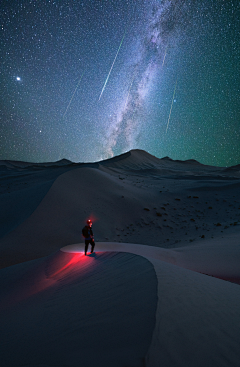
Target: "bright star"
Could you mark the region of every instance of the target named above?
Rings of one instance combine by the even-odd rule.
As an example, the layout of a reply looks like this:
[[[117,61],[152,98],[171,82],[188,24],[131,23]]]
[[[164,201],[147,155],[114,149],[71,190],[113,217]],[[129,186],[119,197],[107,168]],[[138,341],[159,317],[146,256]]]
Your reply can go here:
[[[21,81],[21,78],[17,76],[16,79],[17,81]]]

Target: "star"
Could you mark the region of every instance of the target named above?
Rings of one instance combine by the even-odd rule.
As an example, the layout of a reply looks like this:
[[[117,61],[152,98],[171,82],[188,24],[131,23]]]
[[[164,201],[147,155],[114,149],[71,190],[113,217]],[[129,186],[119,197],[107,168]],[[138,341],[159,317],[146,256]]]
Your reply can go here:
[[[55,161],[60,157],[79,162],[90,162],[121,154],[131,149],[143,149],[158,157],[168,156],[174,159],[195,159],[205,164],[222,166],[238,164],[240,155],[239,134],[240,111],[238,102],[240,79],[239,69],[240,55],[237,47],[240,41],[237,13],[240,9],[240,2],[235,0],[201,1],[197,7],[190,1],[179,0],[169,1],[150,0],[146,1],[61,1],[51,0],[44,2],[24,1],[16,8],[13,1],[3,7],[2,34],[3,53],[1,61],[1,68],[0,89],[4,91],[3,108],[1,108],[0,141],[11,136],[12,140],[5,144],[0,156],[26,161]],[[14,147],[15,139],[22,142],[17,151]],[[171,107],[168,134],[165,133]],[[178,78],[175,96],[174,87]]]

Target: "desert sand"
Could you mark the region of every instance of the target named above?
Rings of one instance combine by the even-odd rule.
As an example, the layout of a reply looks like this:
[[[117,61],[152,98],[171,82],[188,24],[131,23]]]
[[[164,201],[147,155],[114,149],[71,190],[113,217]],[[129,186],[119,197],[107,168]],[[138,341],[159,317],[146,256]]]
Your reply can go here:
[[[168,158],[159,159],[142,150],[133,150],[115,158],[95,163],[76,164],[66,160],[50,163],[35,164],[24,162],[0,161],[1,226],[0,231],[0,333],[1,342],[0,355],[1,366],[49,367],[66,366],[120,366],[165,366],[217,366],[239,366],[240,356],[240,187],[240,165],[228,168],[207,166],[193,160],[175,161]],[[84,239],[80,232],[87,218],[92,218],[96,244],[95,253],[84,256]]]

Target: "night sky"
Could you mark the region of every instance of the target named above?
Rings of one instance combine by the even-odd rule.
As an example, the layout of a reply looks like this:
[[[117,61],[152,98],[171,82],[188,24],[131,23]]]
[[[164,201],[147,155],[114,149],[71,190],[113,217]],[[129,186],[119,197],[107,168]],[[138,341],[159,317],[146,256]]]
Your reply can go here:
[[[131,149],[143,149],[160,158],[168,156],[174,159],[195,159],[205,164],[220,166],[230,166],[240,162],[240,0],[180,0],[172,1],[148,0],[102,0],[65,1],[25,0],[2,1],[1,3],[1,70],[0,159],[6,159],[39,162],[55,161],[65,158],[75,162],[97,161],[123,153]]]

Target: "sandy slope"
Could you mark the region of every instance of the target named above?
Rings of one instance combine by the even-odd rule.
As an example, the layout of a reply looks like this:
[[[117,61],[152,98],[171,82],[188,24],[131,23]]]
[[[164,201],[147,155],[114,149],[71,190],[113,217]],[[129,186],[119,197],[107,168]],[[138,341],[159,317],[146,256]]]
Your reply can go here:
[[[1,360],[4,366],[82,366],[160,366],[238,366],[240,355],[239,347],[240,333],[239,327],[240,317],[240,290],[239,285],[197,273],[179,266],[180,263],[190,264],[187,248],[181,248],[182,252],[141,245],[102,242],[97,244],[96,254],[85,257],[83,253],[83,244],[69,245],[49,257],[9,267],[0,271],[1,325]],[[239,269],[231,266],[225,257],[227,246],[215,264],[215,270],[219,269],[220,274],[225,258],[225,268],[229,268],[233,277],[239,276]],[[205,256],[204,246],[197,246],[197,255]],[[234,255],[239,256],[237,247]],[[12,349],[16,350],[15,354],[10,353]],[[215,251],[211,250],[210,255]]]
[[[46,195],[30,216],[20,225],[0,239],[0,250],[1,258],[0,267],[46,255],[63,246],[73,243],[77,243],[81,237],[81,229],[87,217],[91,215],[94,221],[94,227],[97,241],[109,241],[138,243],[169,248],[187,245],[201,238],[203,240],[217,236],[224,237],[228,235],[228,229],[234,226],[239,227],[240,210],[238,201],[240,184],[239,173],[239,166],[226,173],[226,169],[201,165],[195,162],[178,162],[167,159],[160,160],[142,151],[133,151],[128,154],[97,164],[93,167],[82,165],[59,176],[55,181]],[[24,207],[32,206],[32,201],[31,197],[24,203]],[[6,210],[3,205],[1,209],[3,217]],[[15,211],[14,205],[11,210],[14,217]]]
[[[2,198],[1,215],[7,233],[0,239],[0,302],[1,311],[2,359],[6,366],[78,366],[81,359],[83,366],[154,366],[239,366],[240,276],[240,227],[240,166],[225,168],[205,166],[195,161],[173,161],[167,157],[160,160],[143,151],[135,150],[109,160],[92,164],[73,165],[65,161],[35,166],[19,162],[0,162],[2,177],[0,194]],[[84,257],[81,229],[88,216],[93,218],[97,253],[95,257]],[[20,184],[23,177],[32,192],[23,191]],[[130,306],[119,318],[120,312],[126,304]],[[60,175],[54,175],[57,170],[62,170]],[[92,354],[91,342],[95,343]],[[24,192],[24,200],[19,197]]]
[[[98,253],[88,257],[57,252],[49,257],[25,263],[24,266],[17,265],[0,270],[1,277],[4,281],[4,287],[1,287],[0,295],[3,302],[0,306],[0,320],[1,330],[0,337],[1,347],[0,358],[2,367],[9,366],[84,366],[89,367],[98,366],[102,367],[111,366],[142,366],[146,354],[150,344],[155,323],[155,316],[157,304],[157,280],[152,264],[142,257],[130,254],[112,252]]]
[[[240,317],[240,312],[239,308],[240,300],[240,292],[239,285],[229,283],[168,264],[155,261],[155,267],[158,278],[158,295],[159,297],[155,329],[151,346],[148,353],[147,366],[155,367],[163,365],[167,367],[178,366],[197,366],[195,367],[210,366],[239,366],[240,353],[239,349],[240,333],[239,327]]]
[[[120,251],[134,253],[146,257],[154,266],[158,281],[158,305],[156,315],[156,322],[151,345],[146,358],[146,365],[153,367],[162,365],[168,366],[239,366],[240,352],[239,348],[240,334],[239,324],[240,320],[240,289],[238,285],[196,273],[196,271],[205,272],[218,277],[227,277],[240,283],[240,252],[239,237],[234,236],[229,248],[227,240],[221,240],[218,244],[211,241],[207,244],[170,250],[140,245],[116,243],[98,243],[98,251]],[[77,244],[64,247],[61,251],[73,253],[83,253],[83,244]],[[194,272],[184,269],[183,267],[194,270]],[[220,251],[216,251],[216,246],[220,247]]]
[[[49,190],[51,186],[58,176],[75,167],[73,166],[67,166],[69,167],[60,166],[39,169],[39,166],[35,167],[31,164],[12,162],[14,163],[6,162],[4,164],[0,162],[0,193],[1,201],[0,220],[1,224],[0,229],[0,238],[18,226],[28,218],[40,203]]]

